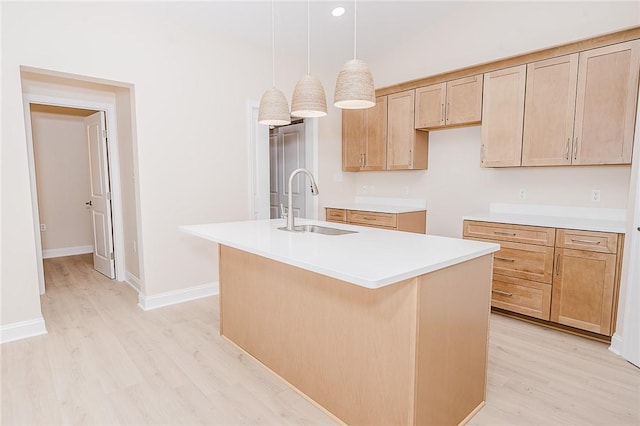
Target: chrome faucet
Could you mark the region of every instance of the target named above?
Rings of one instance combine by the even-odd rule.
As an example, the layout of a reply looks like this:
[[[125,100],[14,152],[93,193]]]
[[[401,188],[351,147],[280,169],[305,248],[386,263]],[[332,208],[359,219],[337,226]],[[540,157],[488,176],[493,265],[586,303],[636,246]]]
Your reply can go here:
[[[317,196],[319,193],[319,191],[313,176],[307,169],[302,168],[298,168],[292,172],[289,178],[288,185],[288,201],[287,212],[283,215],[286,221],[286,229],[289,231],[294,231],[294,218],[293,209],[292,186],[293,178],[299,173],[305,173],[309,177],[311,190],[312,195]]]

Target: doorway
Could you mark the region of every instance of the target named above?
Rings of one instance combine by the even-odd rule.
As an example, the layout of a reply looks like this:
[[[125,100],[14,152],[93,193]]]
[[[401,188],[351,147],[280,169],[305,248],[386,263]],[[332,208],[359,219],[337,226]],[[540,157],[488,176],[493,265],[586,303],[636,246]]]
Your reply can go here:
[[[249,217],[253,220],[270,219],[273,213],[271,191],[271,173],[270,136],[269,127],[258,123],[258,118],[259,103],[251,100],[248,104],[248,136],[249,198]],[[310,171],[318,183],[320,179],[318,171],[318,118],[306,118],[300,124],[304,129],[304,167]],[[311,219],[318,219],[318,197],[306,196],[304,217]],[[305,182],[300,181],[303,190],[308,193],[308,187]],[[276,217],[280,217],[280,208],[278,204]]]
[[[304,121],[300,120],[289,125],[277,127],[270,129],[269,138],[270,202],[270,219],[281,218],[288,203],[288,180],[291,173],[298,168],[306,168],[305,131]],[[294,217],[306,217],[307,194],[305,180],[306,176],[298,174],[292,183],[292,208]]]
[[[34,159],[35,184],[42,254],[43,259],[49,258],[92,253],[94,269],[110,279],[115,279],[115,261],[114,256],[109,172],[105,112],[96,110],[31,103],[29,113]]]
[[[43,262],[44,257],[70,255],[90,252],[94,253],[94,264],[97,270],[111,279],[124,280],[125,270],[122,242],[123,233],[120,202],[120,190],[117,169],[117,140],[115,136],[115,105],[82,100],[77,100],[34,95],[25,95],[25,119],[32,193],[32,198],[38,274],[40,294],[46,293]],[[44,252],[42,233],[54,231],[46,222],[41,221],[40,202],[40,193],[45,194],[47,189],[38,184],[36,173],[37,168],[32,115],[32,107],[37,111],[47,110],[59,116],[74,116],[82,121],[83,143],[86,147],[83,163],[89,171],[87,179],[83,181],[87,189],[82,198],[81,203],[85,216],[93,217],[97,209],[93,208],[95,204],[92,194],[92,174],[105,180],[101,180],[102,196],[109,201],[98,214],[104,216],[105,220],[94,225],[92,221],[84,221],[85,226],[89,222],[91,240],[86,240],[86,227],[79,233],[85,235],[85,244],[63,247],[62,251]],[[88,133],[91,126],[100,143],[101,152],[95,155],[99,159],[94,162],[93,173],[90,159]],[[56,208],[65,204],[70,194],[63,192],[55,201]],[[60,162],[64,155],[55,151],[55,147],[47,147],[54,152],[47,161],[55,160]],[[100,116],[101,126],[95,126],[95,118]],[[81,163],[79,159],[71,169],[78,169]],[[102,164],[102,170],[96,170],[96,164]],[[101,254],[106,262],[95,258]],[[93,124],[88,117],[94,115]],[[107,247],[101,251],[100,247]]]

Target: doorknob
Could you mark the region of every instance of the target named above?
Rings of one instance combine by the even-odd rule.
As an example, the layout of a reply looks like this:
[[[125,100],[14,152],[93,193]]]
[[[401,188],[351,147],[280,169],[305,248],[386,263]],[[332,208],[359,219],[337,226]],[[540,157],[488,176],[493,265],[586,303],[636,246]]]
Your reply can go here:
[[[92,202],[91,200],[84,203],[86,204],[84,205],[88,206],[92,206]]]

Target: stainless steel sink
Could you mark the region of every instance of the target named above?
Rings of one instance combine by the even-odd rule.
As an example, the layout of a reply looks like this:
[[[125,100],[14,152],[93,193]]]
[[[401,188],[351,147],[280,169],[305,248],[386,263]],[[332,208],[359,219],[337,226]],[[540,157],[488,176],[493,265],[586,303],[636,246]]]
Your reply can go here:
[[[357,231],[353,231],[347,230],[310,224],[306,224],[302,225],[298,225],[294,226],[293,232],[309,232],[322,234],[327,235],[342,235],[346,234],[357,233]],[[285,227],[279,227],[278,229],[287,231],[286,225]]]

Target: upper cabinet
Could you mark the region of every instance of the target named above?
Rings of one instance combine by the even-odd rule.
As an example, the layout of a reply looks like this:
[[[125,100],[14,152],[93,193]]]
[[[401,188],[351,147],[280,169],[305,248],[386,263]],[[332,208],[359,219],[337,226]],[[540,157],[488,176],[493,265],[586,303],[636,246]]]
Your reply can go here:
[[[522,166],[557,165],[567,165],[571,163],[573,144],[573,130],[578,62],[578,53],[533,63],[527,65],[526,91],[522,162]]]
[[[344,171],[365,171],[427,169],[427,132],[415,131],[413,123],[415,94],[415,90],[410,90],[376,98],[376,105],[372,108],[361,110],[342,110],[342,167]]]
[[[481,154],[481,166],[486,167],[502,167],[519,166],[521,161],[524,111],[526,65],[521,65],[488,73],[484,77],[484,89],[482,115],[483,119],[481,134],[482,141]]]
[[[631,163],[636,117],[640,68],[640,27],[614,35],[577,42],[419,80],[379,89],[376,107],[369,110],[343,110],[343,171],[427,169],[428,131],[468,125],[481,124],[481,167],[492,167],[602,165]]]
[[[482,111],[482,90],[483,74],[417,88],[415,92],[415,129],[434,129],[439,127],[468,125],[480,123]]]
[[[638,71],[640,67],[639,41],[633,41],[528,64],[527,73],[522,166],[623,164],[630,163],[631,159],[638,87]]]
[[[427,149],[428,133],[414,130],[414,123],[415,101],[415,90],[409,90],[388,95],[388,115],[387,170],[396,170],[427,169]]]
[[[638,76],[640,68],[640,40],[633,41],[582,52],[579,57],[576,107],[574,131],[574,147],[572,164],[586,165],[605,164],[623,164],[631,162],[638,90]]]
[[[344,171],[362,171],[386,170],[387,138],[387,96],[377,97],[375,107],[362,110],[343,110],[342,115],[343,122],[342,131],[343,150],[342,157]]]

